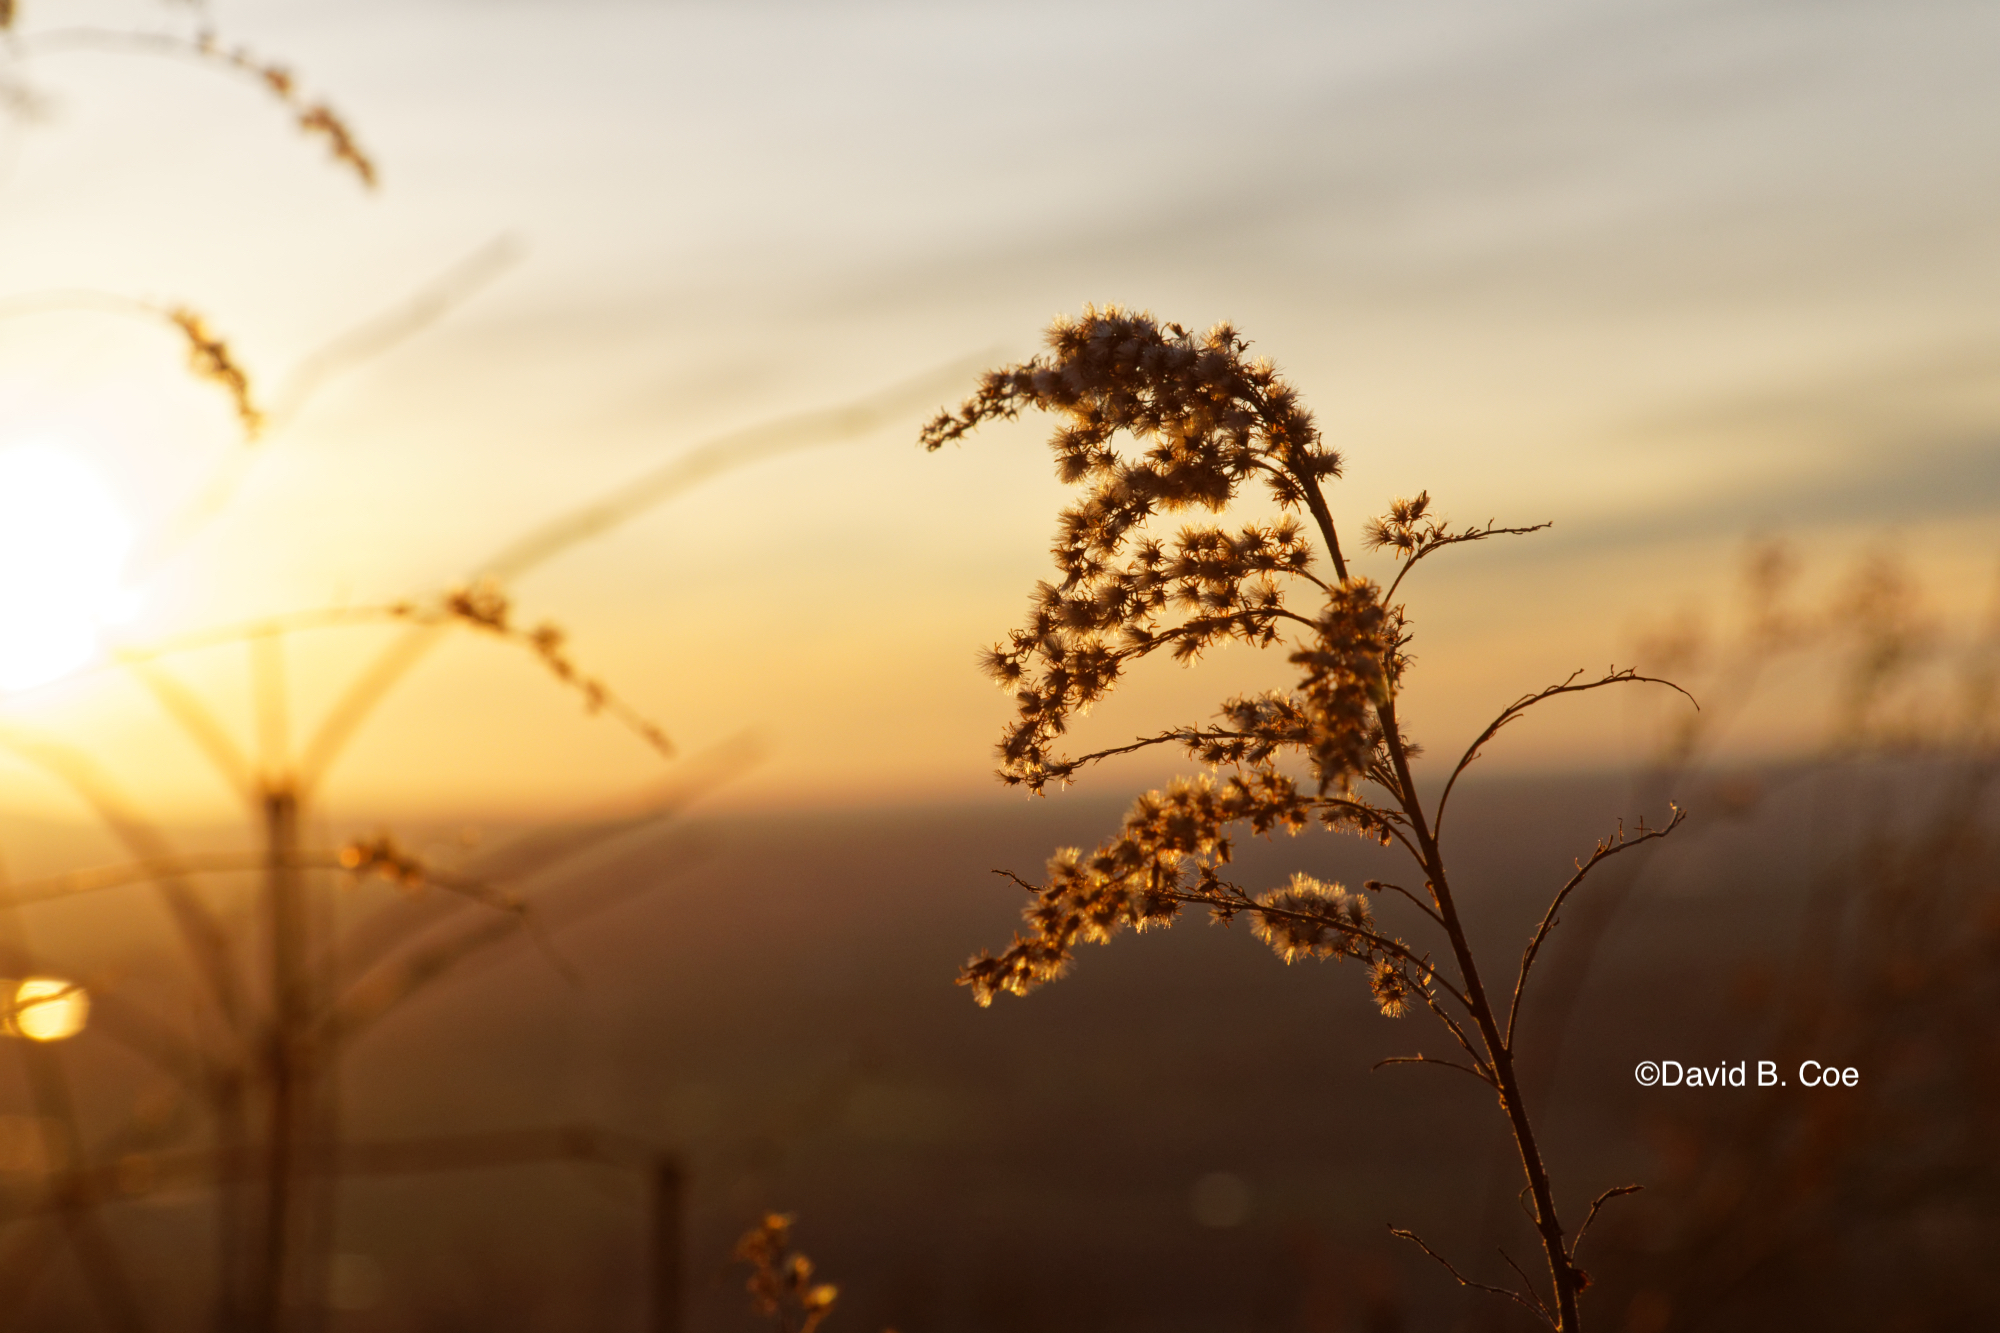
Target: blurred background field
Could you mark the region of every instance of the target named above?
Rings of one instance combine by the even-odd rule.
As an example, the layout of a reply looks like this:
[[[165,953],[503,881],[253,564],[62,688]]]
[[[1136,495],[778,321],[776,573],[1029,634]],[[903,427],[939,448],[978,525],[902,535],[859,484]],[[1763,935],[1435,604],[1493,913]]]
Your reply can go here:
[[[1030,870],[1055,843],[1095,841],[1120,803],[1087,794],[1023,805],[693,819],[622,851],[603,872],[646,893],[558,937],[575,986],[519,942],[486,968],[418,1001],[347,1067],[343,1129],[356,1140],[586,1125],[683,1154],[689,1173],[690,1328],[749,1327],[732,1239],[762,1210],[797,1211],[800,1244],[843,1291],[835,1318],[850,1328],[1356,1330],[1509,1326],[1386,1235],[1386,1222],[1472,1257],[1503,1239],[1518,1254],[1526,1225],[1512,1211],[1519,1170],[1485,1104],[1450,1072],[1368,1067],[1385,1056],[1436,1046],[1416,1022],[1385,1020],[1351,964],[1280,965],[1243,930],[1189,920],[1164,935],[1086,951],[1074,977],[1027,999],[979,1010],[949,979],[972,947],[1004,942],[1019,894],[990,867]],[[1817,1327],[1960,1327],[1994,1309],[1973,1275],[1994,1243],[1990,1171],[1976,1142],[1945,1149],[1958,1174],[1905,1197],[1871,1198],[1860,1186],[1870,1162],[1902,1151],[1886,1138],[1845,1145],[1820,1161],[1834,1223],[1824,1234],[1794,1235],[1777,1266],[1720,1295],[1705,1292],[1672,1245],[1698,1228],[1675,1186],[1771,1095],[1730,1089],[1640,1089],[1632,1068],[1641,1059],[1862,1058],[1871,1097],[1911,1077],[1906,1055],[1856,1056],[1853,1034],[1807,1041],[1783,1032],[1781,997],[1798,963],[1801,912],[1829,846],[1815,824],[1882,774],[1734,775],[1729,803],[1703,781],[1683,796],[1706,814],[1652,864],[1616,922],[1566,1034],[1554,1091],[1541,1093],[1557,1173],[1572,1206],[1610,1183],[1643,1180],[1662,1195],[1606,1229],[1594,1311],[1608,1328],[1757,1327],[1779,1294]],[[628,1174],[600,1166],[548,1164],[358,1180],[344,1186],[334,1329],[640,1328],[644,1312],[645,1194]],[[1480,939],[1500,948],[1526,930],[1568,856],[1631,809],[1613,775],[1481,783],[1470,792],[1456,837],[1467,848]],[[204,1290],[206,1193],[168,1191],[110,1205],[112,1233],[130,1242],[135,1277],[168,1328],[198,1322]],[[74,956],[109,997],[146,994],[151,938],[110,943],[73,909],[37,933]],[[86,1104],[101,1125],[160,1095],[101,1034],[76,1044]],[[1246,881],[1277,880],[1299,865],[1351,881],[1380,867],[1366,847],[1321,837],[1248,847]],[[1912,1302],[1892,1295],[1910,1257],[1856,1238],[1886,1230],[1969,1281]],[[56,1265],[26,1327],[70,1328],[89,1315],[68,1265]],[[1929,1107],[1931,1135],[1991,1111],[1978,1075]],[[1990,986],[1940,1000],[1990,1016]],[[40,829],[11,825],[11,839],[37,842]]]

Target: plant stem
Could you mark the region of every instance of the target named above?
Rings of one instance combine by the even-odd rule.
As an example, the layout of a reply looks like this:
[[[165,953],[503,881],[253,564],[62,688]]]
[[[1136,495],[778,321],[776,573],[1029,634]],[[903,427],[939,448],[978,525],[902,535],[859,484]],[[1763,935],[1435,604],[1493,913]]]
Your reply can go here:
[[[288,787],[275,786],[265,791],[263,805],[267,853],[266,900],[272,1015],[268,1054],[269,1098],[263,1186],[262,1229],[250,1305],[251,1326],[260,1333],[273,1333],[280,1327],[294,1263],[292,1244],[297,1209],[293,1185],[298,1174],[299,1134],[310,1099],[309,1076],[302,1046],[310,1019],[305,956],[307,924],[301,872],[297,864],[299,838],[296,797]]]
[[[1545,1252],[1556,1299],[1556,1325],[1560,1333],[1573,1333],[1580,1327],[1576,1299],[1579,1284],[1555,1206],[1547,1169],[1538,1149],[1514,1065],[1512,1049],[1502,1034],[1450,890],[1442,853],[1427,822],[1413,783],[1404,748],[1397,733],[1393,701],[1385,701],[1379,708],[1388,748],[1401,788],[1397,799],[1410,820],[1420,849],[1423,868],[1461,974],[1461,984],[1487,1052],[1502,1110],[1507,1114],[1536,1211],[1534,1222]]]
[[[1294,475],[1294,479],[1302,488],[1310,511],[1326,545],[1338,578],[1343,582],[1348,578],[1348,572],[1328,505],[1316,481]]]
[[[1580,1328],[1577,1300],[1581,1276],[1572,1263],[1555,1205],[1547,1168],[1539,1152],[1515,1070],[1512,1050],[1497,1021],[1451,892],[1442,853],[1418,794],[1398,727],[1393,692],[1379,700],[1376,710],[1398,787],[1393,796],[1408,819],[1417,844],[1418,859],[1460,973],[1461,988],[1486,1050],[1502,1111],[1507,1115],[1536,1211],[1534,1222],[1546,1256],[1555,1300],[1555,1320],[1558,1333],[1576,1333]],[[1330,511],[1316,483],[1300,478],[1309,506],[1342,581],[1348,578]]]

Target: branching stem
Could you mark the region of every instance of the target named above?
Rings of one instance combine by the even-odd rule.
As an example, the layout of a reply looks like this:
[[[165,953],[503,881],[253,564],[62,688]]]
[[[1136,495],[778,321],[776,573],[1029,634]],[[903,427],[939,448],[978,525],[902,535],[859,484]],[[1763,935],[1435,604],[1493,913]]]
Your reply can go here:
[[[1395,782],[1392,792],[1407,819],[1419,863],[1459,971],[1463,995],[1484,1047],[1483,1064],[1492,1071],[1495,1093],[1510,1124],[1535,1208],[1535,1224],[1550,1272],[1556,1310],[1537,1312],[1560,1333],[1573,1333],[1580,1327],[1576,1296],[1583,1283],[1570,1258],[1546,1165],[1538,1148],[1519,1085],[1510,1048],[1499,1027],[1450,888],[1444,859],[1411,773],[1392,694],[1386,694],[1377,701],[1376,712]],[[1310,507],[1330,551],[1338,551],[1338,541],[1327,505],[1316,484],[1305,485]],[[1516,703],[1485,731],[1453,773],[1454,780],[1483,741],[1545,692]]]
[[[1420,1065],[1437,1066],[1456,1070],[1471,1075],[1487,1085],[1492,1086],[1491,1078],[1477,1069],[1451,1061],[1419,1054],[1412,1056],[1390,1057],[1377,1062],[1371,1068],[1371,1072],[1392,1065]]]
[[[1508,1015],[1506,1040],[1509,1045],[1513,1043],[1516,1024],[1521,1013],[1529,975],[1542,944],[1556,923],[1559,910],[1565,901],[1598,864],[1632,848],[1666,837],[1682,824],[1686,812],[1674,805],[1671,820],[1663,828],[1649,829],[1642,824],[1636,837],[1627,838],[1621,825],[1614,838],[1599,842],[1590,857],[1579,865],[1573,875],[1554,896],[1539,926],[1524,951]]]
[[[1409,1241],[1442,1266],[1462,1286],[1504,1297],[1521,1306],[1550,1328],[1558,1329],[1559,1325],[1552,1319],[1538,1297],[1525,1297],[1518,1292],[1469,1279],[1459,1272],[1451,1263],[1413,1232],[1407,1229],[1392,1226],[1388,1229],[1392,1235]]]

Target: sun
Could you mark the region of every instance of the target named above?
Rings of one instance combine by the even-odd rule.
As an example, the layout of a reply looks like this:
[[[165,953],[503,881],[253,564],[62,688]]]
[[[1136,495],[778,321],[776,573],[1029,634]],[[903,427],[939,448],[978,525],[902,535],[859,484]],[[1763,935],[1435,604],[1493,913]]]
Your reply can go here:
[[[92,660],[98,649],[100,630],[128,601],[120,584],[132,541],[132,529],[98,474],[83,460],[50,445],[32,443],[0,448],[0,692],[21,690],[56,679]]]

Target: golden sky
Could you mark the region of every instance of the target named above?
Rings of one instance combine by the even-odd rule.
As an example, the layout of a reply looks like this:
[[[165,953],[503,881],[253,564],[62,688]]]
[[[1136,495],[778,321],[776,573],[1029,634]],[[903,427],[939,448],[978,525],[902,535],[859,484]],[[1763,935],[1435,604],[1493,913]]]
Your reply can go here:
[[[1116,301],[1195,326],[1230,318],[1297,383],[1351,463],[1332,505],[1350,533],[1393,496],[1427,488],[1455,518],[1556,524],[1514,550],[1463,550],[1414,589],[1420,660],[1407,715],[1440,751],[1506,701],[1576,667],[1627,661],[1645,623],[1721,591],[1747,535],[1791,533],[1820,570],[1873,542],[1914,550],[1946,603],[1976,601],[2000,551],[2000,173],[2000,14],[1973,4],[1265,4],[681,3],[260,0],[212,7],[222,37],[289,65],[348,119],[382,171],[370,194],[252,82],[193,63],[36,39],[77,23],[187,32],[185,6],[25,2],[11,78],[35,96],[0,145],[0,293],[90,292],[199,309],[274,403],[320,353],[471,261],[485,277],[436,320],[334,378],[255,448],[221,517],[129,573],[137,610],[107,636],[129,646],[272,615],[438,592],[532,529],[735,432],[909,385],[879,426],[717,475],[536,567],[513,584],[524,617],[560,621],[577,656],[692,752],[750,733],[763,749],[731,799],[846,803],[982,796],[1006,701],[973,670],[973,653],[1017,620],[1062,499],[1031,421],[926,457],[915,427],[987,362],[1028,353],[1051,314]],[[507,647],[462,635],[418,667],[328,779],[327,803],[345,813],[543,808],[598,799],[657,779],[659,760]],[[39,442],[96,468],[147,549],[241,446],[224,396],[187,376],[171,329],[100,310],[12,306],[0,323],[0,448]],[[99,669],[0,701],[0,724],[81,747],[150,806],[188,816],[228,809],[228,794],[125,672]],[[1227,691],[1283,681],[1284,664],[1228,652],[1190,673],[1159,663],[1092,722],[1104,736],[1200,717]],[[388,634],[338,628],[289,640],[296,739]],[[1604,762],[1642,743],[1631,711],[1608,707],[1522,732],[1496,763]],[[171,666],[251,744],[245,651],[235,646],[176,657]],[[0,761],[0,803],[68,809],[32,767]]]

